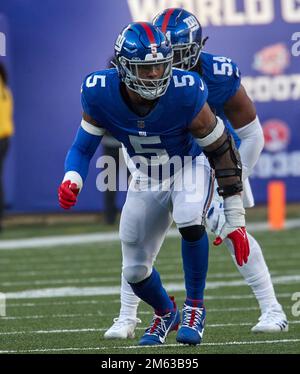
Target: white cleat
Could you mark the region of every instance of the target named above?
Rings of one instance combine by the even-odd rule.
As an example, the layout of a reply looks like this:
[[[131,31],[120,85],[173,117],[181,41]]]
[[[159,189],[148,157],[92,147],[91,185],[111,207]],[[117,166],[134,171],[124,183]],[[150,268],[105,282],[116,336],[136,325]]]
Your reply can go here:
[[[287,332],[288,330],[288,323],[286,315],[282,309],[281,305],[275,305],[266,310],[260,317],[258,322],[251,330],[252,332],[257,333],[266,333]]]
[[[134,331],[136,327],[137,323],[141,323],[141,320],[138,318],[122,318],[118,317],[120,318],[114,318],[114,322],[112,326],[105,332],[104,337],[106,339],[131,339],[135,337],[135,335]]]

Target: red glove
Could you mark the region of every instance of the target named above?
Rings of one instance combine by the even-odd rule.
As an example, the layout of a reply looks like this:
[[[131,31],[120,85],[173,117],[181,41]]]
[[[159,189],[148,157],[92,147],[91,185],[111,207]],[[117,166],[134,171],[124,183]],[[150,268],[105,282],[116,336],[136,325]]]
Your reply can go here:
[[[64,209],[69,209],[76,204],[77,200],[77,196],[79,192],[79,188],[78,188],[77,184],[73,183],[72,184],[70,180],[66,180],[68,181],[63,182],[58,189],[58,194],[59,202],[60,206]]]
[[[246,230],[245,227],[240,227],[227,235],[227,239],[228,237],[232,242],[234,248],[236,260],[239,266],[243,266],[243,262],[247,264],[249,253],[250,255],[250,248]],[[220,245],[223,241],[223,239],[219,236],[214,240],[213,244],[217,246]]]

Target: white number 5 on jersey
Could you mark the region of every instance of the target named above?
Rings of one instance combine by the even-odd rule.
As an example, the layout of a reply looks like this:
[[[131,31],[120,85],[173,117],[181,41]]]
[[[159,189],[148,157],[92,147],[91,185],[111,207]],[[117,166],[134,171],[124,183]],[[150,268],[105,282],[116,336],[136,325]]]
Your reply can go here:
[[[150,159],[151,165],[161,165],[167,162],[168,162],[169,158],[168,154],[166,150],[167,149],[159,148],[152,148],[151,145],[160,144],[161,144],[161,140],[159,136],[141,137],[139,136],[129,135],[129,139],[131,144],[134,149],[134,150],[137,155],[142,154],[153,154],[156,156],[152,156],[151,161]]]
[[[93,75],[89,77],[88,77],[86,81],[86,87],[89,88],[93,87],[97,85],[98,81],[100,81],[101,87],[105,87],[106,85],[106,76],[104,75]]]
[[[185,75],[181,77],[179,77],[175,75],[176,76],[173,76],[175,87],[193,86],[195,84],[195,80],[193,76],[191,75]]]

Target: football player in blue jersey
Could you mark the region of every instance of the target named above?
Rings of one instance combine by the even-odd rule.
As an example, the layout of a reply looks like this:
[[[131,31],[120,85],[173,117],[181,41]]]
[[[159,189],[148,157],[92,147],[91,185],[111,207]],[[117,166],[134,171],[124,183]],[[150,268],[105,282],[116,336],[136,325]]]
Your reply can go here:
[[[247,262],[249,251],[241,193],[243,188],[242,183],[240,158],[232,137],[226,129],[222,120],[214,115],[206,102],[208,91],[198,73],[172,70],[173,52],[169,41],[159,28],[149,23],[130,23],[118,37],[115,46],[117,68],[92,73],[85,80],[82,87],[83,118],[75,140],[66,157],[64,178],[59,190],[60,205],[67,210],[74,205],[87,175],[90,160],[98,146],[105,128],[124,145],[136,169],[129,187],[125,204],[122,210],[120,225],[120,235],[123,261],[122,270],[124,278],[138,297],[154,308],[154,318],[140,341],[140,345],[156,345],[164,343],[169,332],[177,329],[180,321],[180,314],[174,301],[162,286],[159,274],[153,264],[173,218],[182,237],[183,248],[190,256],[185,262],[186,298],[183,309],[184,322],[177,334],[177,341],[189,344],[199,344],[203,336],[206,312],[203,302],[205,283],[208,264],[208,240],[204,224],[204,220],[213,192],[213,175],[211,165],[218,182],[218,192],[224,199],[225,222],[218,236],[218,241],[228,238],[232,241],[237,261],[241,267]],[[152,189],[154,179],[156,183]]]
[[[248,178],[251,174],[262,150],[264,142],[263,133],[254,105],[248,96],[245,89],[241,83],[241,75],[238,67],[231,59],[221,56],[210,54],[202,51],[206,39],[203,39],[201,25],[194,15],[180,8],[171,8],[164,11],[154,18],[153,23],[163,31],[172,42],[174,54],[173,67],[198,73],[207,85],[208,91],[207,101],[212,111],[216,113],[222,119],[234,138],[240,153],[243,167],[244,192],[243,193],[244,207],[248,208],[254,206],[254,201]],[[269,272],[260,246],[253,236],[248,234],[250,246],[250,256],[246,265],[237,267],[247,283],[252,289],[261,309],[261,316],[258,323],[252,328],[252,332],[273,332],[288,331],[288,325],[286,316],[276,297]],[[105,334],[105,338],[124,338],[132,336],[137,321],[136,315],[138,300],[122,277],[121,294],[121,307],[120,314],[112,326]],[[224,222],[223,200],[216,192],[207,216],[207,226],[213,233],[218,234]],[[224,241],[235,261],[234,249],[230,240],[226,239]],[[188,254],[182,245],[182,254],[184,269]]]

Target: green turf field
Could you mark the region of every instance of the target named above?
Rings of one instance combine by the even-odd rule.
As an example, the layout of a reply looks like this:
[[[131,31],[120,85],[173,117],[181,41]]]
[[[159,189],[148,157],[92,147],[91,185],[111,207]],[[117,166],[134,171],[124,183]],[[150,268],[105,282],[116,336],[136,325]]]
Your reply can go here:
[[[265,256],[274,280],[276,292],[289,318],[289,332],[285,333],[255,335],[249,331],[257,321],[260,312],[249,288],[244,285],[225,247],[211,247],[209,271],[206,294],[207,320],[206,329],[202,345],[195,347],[184,346],[176,344],[175,333],[169,335],[166,345],[156,348],[137,347],[138,340],[152,317],[150,308],[141,303],[139,310],[139,316],[142,321],[137,330],[135,339],[124,341],[108,341],[103,339],[104,332],[111,325],[113,317],[117,316],[119,308],[120,258],[120,245],[118,241],[102,243],[44,248],[9,250],[0,250],[0,291],[7,294],[6,317],[0,317],[0,352],[18,353],[176,353],[300,353],[300,316],[292,316],[292,295],[300,290],[300,229],[288,230],[290,231],[257,233],[256,237],[263,245]],[[174,293],[178,305],[182,305],[184,298],[179,239],[166,239],[157,261],[157,267],[161,274],[164,284]]]

